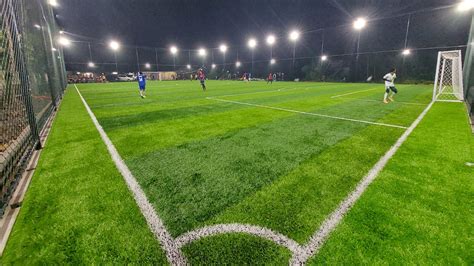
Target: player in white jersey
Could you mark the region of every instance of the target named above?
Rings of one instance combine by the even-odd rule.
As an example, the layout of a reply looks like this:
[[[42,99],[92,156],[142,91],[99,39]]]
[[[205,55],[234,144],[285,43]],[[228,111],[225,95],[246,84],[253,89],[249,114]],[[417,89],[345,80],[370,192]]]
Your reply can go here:
[[[393,96],[398,93],[398,91],[395,86],[394,82],[397,76],[396,75],[396,69],[393,69],[383,77],[383,79],[385,82],[385,91],[383,103],[389,103],[389,99],[391,101],[394,101]]]

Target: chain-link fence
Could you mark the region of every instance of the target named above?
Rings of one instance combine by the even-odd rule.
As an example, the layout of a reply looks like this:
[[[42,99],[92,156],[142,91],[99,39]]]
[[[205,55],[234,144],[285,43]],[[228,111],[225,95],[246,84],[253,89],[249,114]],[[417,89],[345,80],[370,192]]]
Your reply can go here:
[[[464,77],[465,97],[471,118],[472,123],[474,126],[474,15],[473,15],[470,34],[468,44],[464,66]]]
[[[41,148],[40,134],[49,118],[59,102],[61,98],[66,85],[64,61],[60,47],[55,46],[55,40],[59,34],[51,7],[43,0],[0,0],[0,145],[0,216],[2,216],[24,170],[33,150]]]

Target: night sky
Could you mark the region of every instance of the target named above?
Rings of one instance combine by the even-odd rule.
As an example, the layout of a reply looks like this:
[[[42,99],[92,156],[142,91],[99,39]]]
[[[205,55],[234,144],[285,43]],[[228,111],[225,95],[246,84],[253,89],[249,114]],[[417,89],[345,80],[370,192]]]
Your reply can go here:
[[[326,27],[326,51],[333,54],[352,52],[357,35],[348,27],[333,27],[352,23],[355,18],[361,16],[371,19],[384,18],[424,9],[455,4],[457,1],[438,0],[242,0],[66,0],[61,0],[55,10],[58,22],[65,31],[75,34],[70,36],[74,40],[90,41],[93,45],[95,61],[111,62],[114,57],[104,56],[97,44],[107,42],[113,38],[124,44],[151,47],[168,47],[174,43],[182,49],[196,49],[201,46],[209,48],[218,46],[222,41],[232,47],[228,57],[235,58],[238,49],[242,58],[249,61],[249,52],[246,48],[246,43],[249,37],[256,37],[259,41],[259,46],[255,55],[256,60],[269,57],[264,37],[271,32],[280,37],[275,51],[276,57],[285,58],[291,56],[291,45],[286,37],[290,29],[299,29],[304,33],[298,46],[297,56],[312,56],[320,53],[321,41],[321,33],[310,31]],[[466,44],[469,21],[469,16],[456,14],[450,9],[413,16],[412,29],[409,38],[410,45],[420,47]],[[403,47],[407,16],[370,23],[368,29],[361,37],[361,51],[399,49]],[[79,43],[77,49],[66,51],[66,62],[88,62],[88,52]],[[120,61],[133,63],[131,52],[129,56],[123,55]],[[183,64],[188,60],[187,56],[181,56],[179,63]],[[152,58],[145,51],[143,57]],[[169,64],[169,58],[164,58],[165,61]]]

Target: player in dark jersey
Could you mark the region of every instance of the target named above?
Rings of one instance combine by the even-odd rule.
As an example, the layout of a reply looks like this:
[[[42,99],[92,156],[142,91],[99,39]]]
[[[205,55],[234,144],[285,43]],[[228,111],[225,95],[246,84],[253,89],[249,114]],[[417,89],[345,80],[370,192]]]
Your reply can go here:
[[[139,89],[140,97],[142,98],[146,98],[145,92],[146,86],[146,76],[141,72],[139,72],[137,76],[137,80],[139,85]]]
[[[269,73],[267,80],[267,85],[268,83],[272,84],[273,82],[273,74],[271,73]]]
[[[206,77],[204,72],[203,69],[199,69],[198,74],[197,73],[198,77],[199,81],[200,79],[200,83],[202,87],[203,91],[206,91],[206,87],[205,82]]]

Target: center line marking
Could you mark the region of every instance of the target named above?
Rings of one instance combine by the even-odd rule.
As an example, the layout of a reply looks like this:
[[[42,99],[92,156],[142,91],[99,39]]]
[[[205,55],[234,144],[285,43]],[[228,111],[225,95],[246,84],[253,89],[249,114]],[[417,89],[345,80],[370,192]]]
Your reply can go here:
[[[210,97],[206,97],[206,99],[211,100],[237,104],[250,106],[263,108],[282,111],[295,113],[314,116],[334,119],[339,120],[354,122],[368,124],[388,127],[404,129],[407,129],[407,127],[399,125],[397,125],[382,123],[368,121],[348,118],[328,115],[313,113],[306,112],[283,108],[256,104],[227,100]]]

